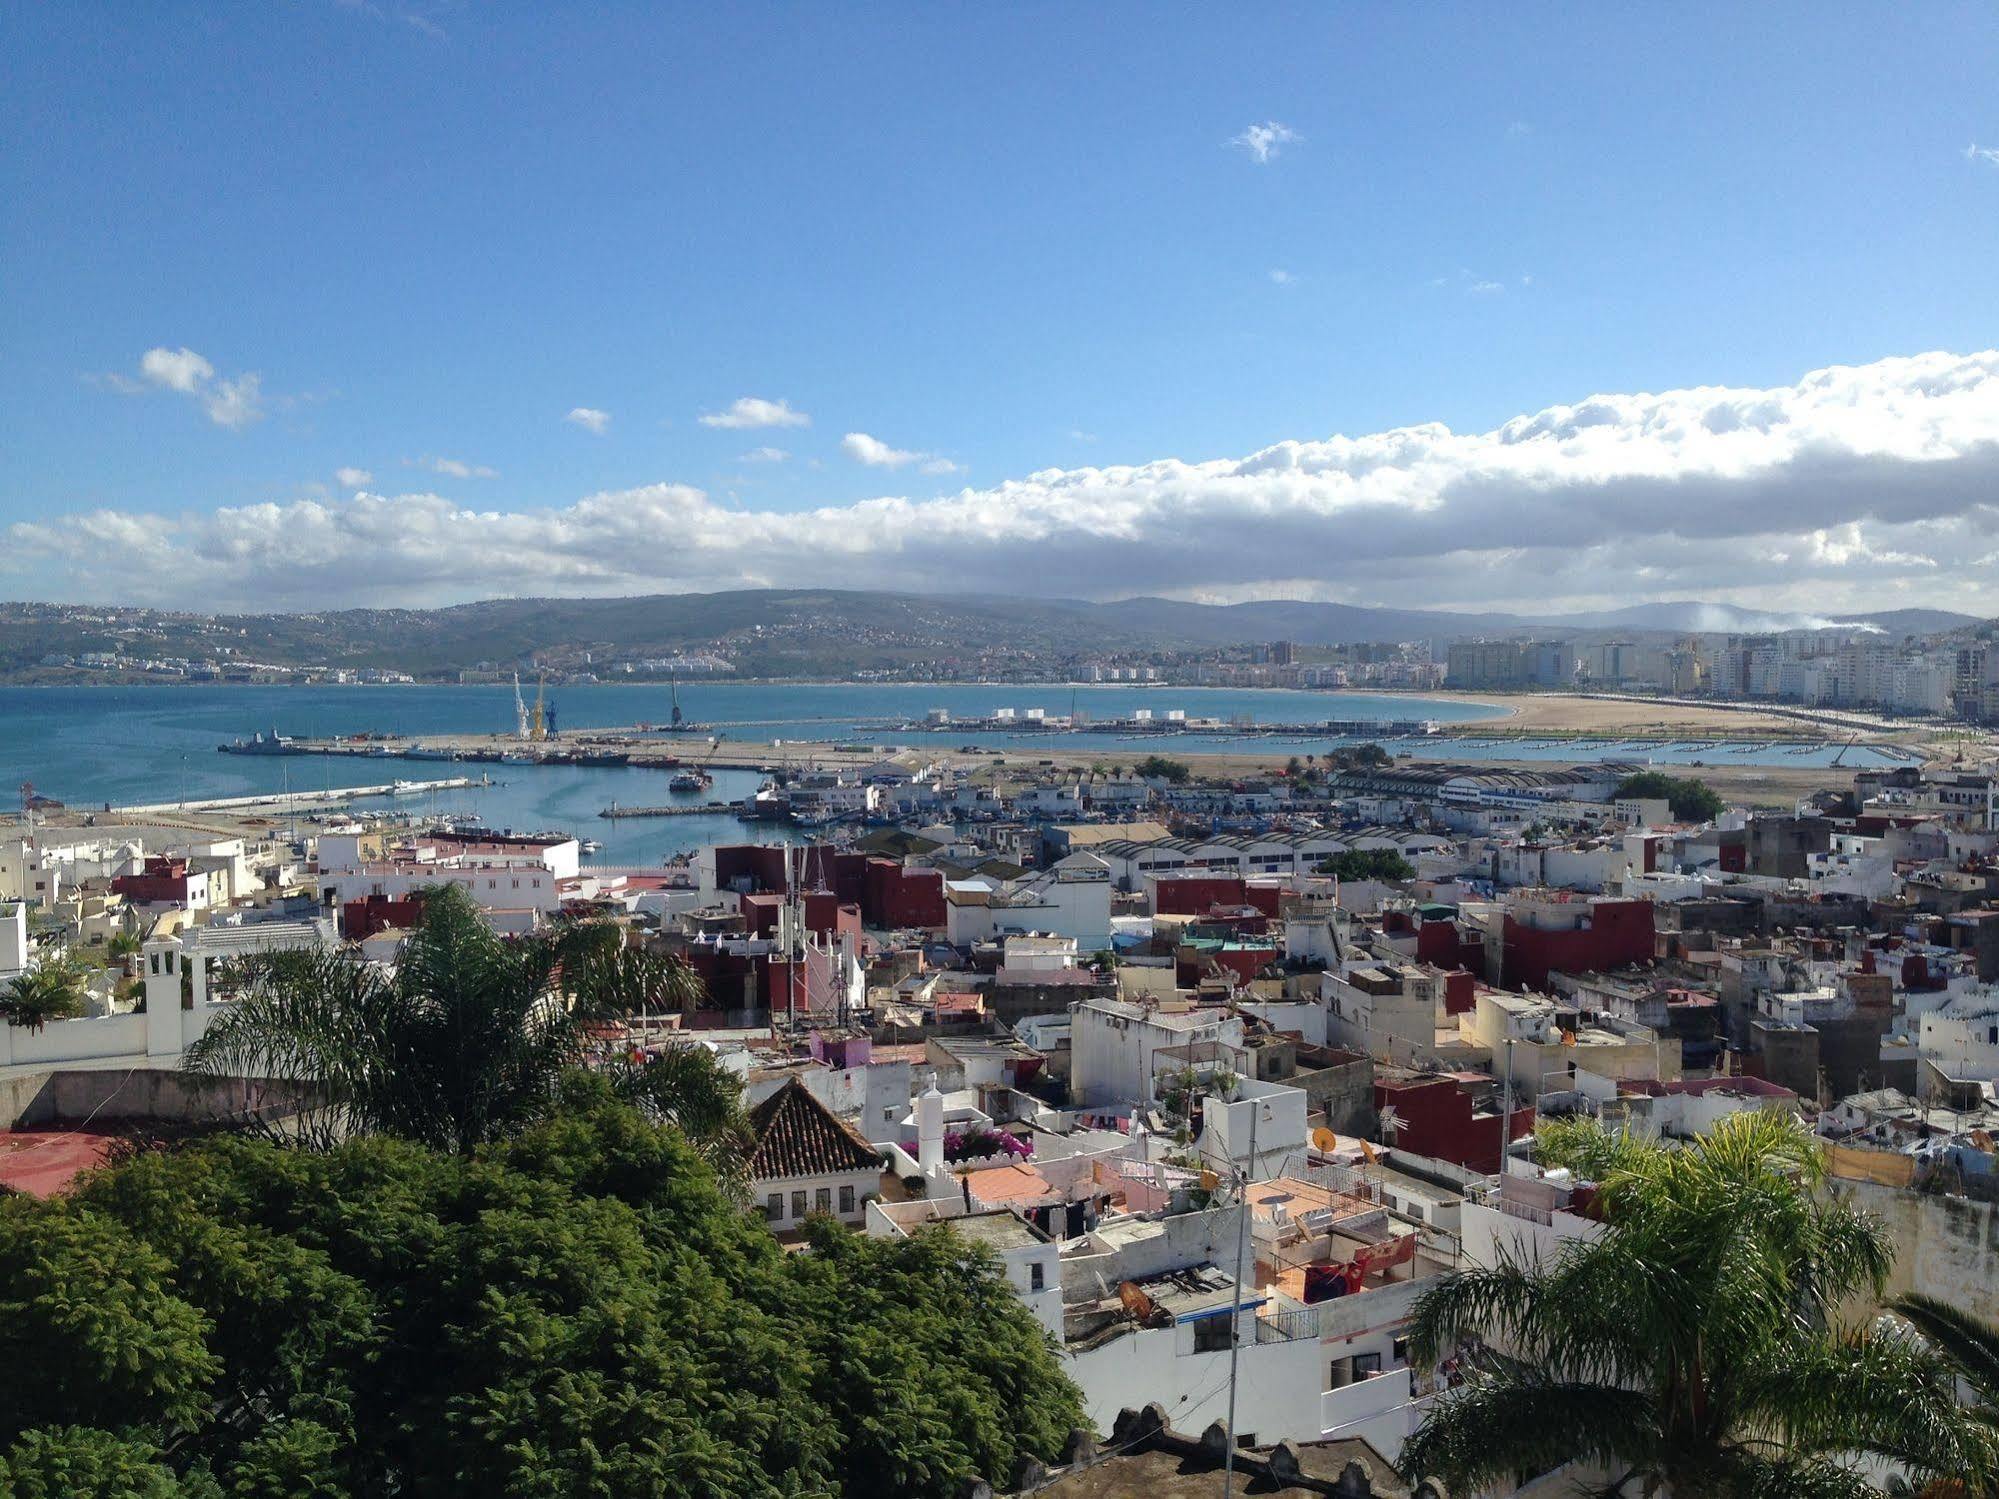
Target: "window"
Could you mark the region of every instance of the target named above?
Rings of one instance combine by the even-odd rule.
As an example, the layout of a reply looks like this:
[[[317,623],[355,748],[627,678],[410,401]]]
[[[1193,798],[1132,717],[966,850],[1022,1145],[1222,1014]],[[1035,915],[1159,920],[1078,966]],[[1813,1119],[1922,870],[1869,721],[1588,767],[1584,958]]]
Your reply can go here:
[[[850,1215],[855,1209],[855,1187],[851,1184],[843,1184],[839,1189],[839,1212],[843,1215]]]
[[[1398,1337],[1393,1340],[1392,1347],[1392,1359],[1395,1365],[1400,1366],[1407,1364],[1408,1346],[1408,1337]]]
[[[767,1197],[766,1210],[767,1221],[779,1221],[784,1217],[783,1193],[773,1192]]]
[[[830,1213],[832,1209],[833,1197],[831,1187],[820,1187],[815,1190],[814,1197],[814,1211],[820,1213]]]
[[[1377,1353],[1355,1354],[1352,1360],[1353,1379],[1359,1380],[1378,1375],[1381,1371],[1381,1355]]]
[[[1029,1266],[1030,1291],[1039,1292],[1045,1290],[1045,1266],[1039,1260]]]
[[[1213,1316],[1194,1323],[1194,1349],[1196,1353],[1228,1350],[1231,1346],[1231,1319],[1227,1316]]]
[[[806,1208],[807,1194],[803,1189],[792,1191],[790,1195],[791,1205],[791,1218],[800,1219],[806,1215]]]

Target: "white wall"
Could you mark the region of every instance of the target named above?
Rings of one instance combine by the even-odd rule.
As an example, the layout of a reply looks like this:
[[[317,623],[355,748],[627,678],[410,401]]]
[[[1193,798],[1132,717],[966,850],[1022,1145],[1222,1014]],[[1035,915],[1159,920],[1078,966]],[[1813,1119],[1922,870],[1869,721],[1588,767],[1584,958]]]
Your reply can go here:
[[[1091,1425],[1107,1433],[1121,1410],[1158,1402],[1175,1430],[1198,1432],[1215,1420],[1227,1420],[1230,1354],[1226,1347],[1206,1353],[1194,1353],[1194,1324],[1177,1324],[1169,1328],[1137,1330],[1068,1357],[1069,1371],[1081,1390]],[[1239,1324],[1237,1431],[1264,1446],[1284,1439],[1315,1440],[1320,1435],[1322,1410],[1319,1344],[1313,1339],[1261,1344],[1255,1342],[1255,1313],[1246,1307]]]
[[[813,1213],[824,1211],[840,1222],[859,1227],[865,1223],[868,1200],[880,1193],[880,1170],[862,1169],[854,1171],[811,1177],[753,1181],[751,1185],[751,1202],[757,1210],[765,1212],[770,1227],[776,1231],[796,1227]],[[843,1213],[840,1194],[843,1187],[852,1190],[854,1204]],[[804,1192],[802,1212],[793,1202],[794,1193]],[[769,1197],[778,1197],[777,1212],[769,1212]],[[826,1206],[819,1206],[819,1192],[827,1192]]]

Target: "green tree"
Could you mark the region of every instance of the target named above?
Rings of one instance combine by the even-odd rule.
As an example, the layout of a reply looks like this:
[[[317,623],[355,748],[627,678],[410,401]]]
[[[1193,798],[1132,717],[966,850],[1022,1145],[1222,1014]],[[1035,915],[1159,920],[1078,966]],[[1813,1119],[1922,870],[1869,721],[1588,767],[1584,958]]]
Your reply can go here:
[[[699,983],[674,959],[628,949],[617,929],[592,925],[537,939],[510,941],[495,934],[464,890],[447,885],[427,891],[422,918],[389,973],[346,950],[295,949],[256,956],[230,978],[235,1000],[186,1055],[187,1069],[208,1076],[254,1075],[290,1081],[324,1102],[307,1126],[317,1144],[358,1132],[381,1132],[461,1152],[547,1116],[565,1073],[587,1055],[593,1022],[651,1010],[688,1008],[699,999]]]
[[[1155,754],[1139,760],[1133,770],[1139,778],[1151,780],[1163,780],[1175,785],[1184,784],[1190,779],[1191,769],[1183,762],[1166,758]]]
[[[1947,1368],[1908,1337],[1837,1328],[1833,1311],[1847,1296],[1879,1291],[1892,1257],[1882,1225],[1843,1201],[1824,1196],[1822,1151],[1797,1120],[1756,1112],[1731,1118],[1688,1148],[1636,1147],[1575,1126],[1547,1138],[1544,1161],[1600,1170],[1600,1237],[1573,1240],[1539,1266],[1510,1260],[1443,1278],[1416,1303],[1411,1329],[1411,1359],[1427,1367],[1460,1353],[1470,1376],[1433,1408],[1400,1457],[1405,1472],[1439,1476],[1460,1492],[1585,1459],[1616,1475],[1601,1492],[1622,1496],[1669,1492],[1718,1498],[1873,1494],[1854,1461],[1869,1454],[1903,1464],[1920,1476],[1990,1475],[1995,1458],[1990,1433],[1959,1410]]]
[[[189,1499],[196,1494],[220,1497],[220,1491],[197,1474],[192,1482],[183,1483],[150,1443],[128,1439],[100,1429],[71,1426],[26,1430],[0,1458],[0,1493],[15,1499]]]
[[[1317,872],[1333,876],[1343,881],[1366,881],[1401,882],[1415,878],[1417,870],[1395,849],[1344,850],[1327,858],[1317,868]]]
[[[0,993],[0,1014],[11,1024],[39,1033],[50,1020],[74,1018],[82,1013],[84,1006],[83,978],[79,969],[66,960],[45,961],[17,976]]]
[[[1082,1413],[1049,1342],[988,1255],[944,1228],[909,1240],[869,1240],[821,1224],[809,1255],[786,1254],[760,1221],[731,1201],[684,1138],[617,1098],[606,1079],[571,1073],[548,1118],[464,1154],[374,1135],[313,1152],[233,1135],[143,1156],[86,1178],[69,1200],[0,1202],[0,1348],[17,1372],[0,1407],[0,1450],[18,1492],[191,1499],[219,1496],[592,1496],[928,1495],[980,1477],[1004,1483],[1022,1452],[1051,1458]]]
[[[1708,822],[1719,816],[1725,806],[1721,797],[1703,781],[1694,777],[1674,777],[1660,771],[1648,770],[1629,776],[1616,788],[1615,799],[1667,800],[1674,818],[1687,822]]]

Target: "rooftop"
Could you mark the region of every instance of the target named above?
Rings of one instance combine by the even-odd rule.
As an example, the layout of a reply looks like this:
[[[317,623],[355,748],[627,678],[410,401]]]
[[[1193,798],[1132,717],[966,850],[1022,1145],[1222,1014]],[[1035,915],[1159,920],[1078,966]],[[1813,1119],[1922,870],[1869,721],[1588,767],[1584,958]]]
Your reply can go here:
[[[758,1141],[748,1166],[752,1180],[765,1181],[827,1175],[880,1167],[881,1155],[794,1078],[750,1111],[749,1124]]]

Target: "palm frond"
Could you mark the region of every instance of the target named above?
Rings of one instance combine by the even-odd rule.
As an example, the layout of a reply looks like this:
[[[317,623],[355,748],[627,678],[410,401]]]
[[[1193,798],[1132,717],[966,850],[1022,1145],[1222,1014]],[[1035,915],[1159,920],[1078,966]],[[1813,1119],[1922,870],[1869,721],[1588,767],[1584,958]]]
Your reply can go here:
[[[1999,1404],[1999,1326],[1975,1316],[1956,1305],[1928,1295],[1913,1293],[1893,1298],[1888,1307],[1914,1327],[1916,1331],[1954,1365],[1958,1372],[1988,1404]]]
[[[1469,1492],[1491,1485],[1511,1485],[1522,1472],[1540,1472],[1580,1458],[1630,1465],[1643,1472],[1656,1455],[1660,1431],[1659,1411],[1649,1396],[1629,1389],[1589,1383],[1569,1383],[1524,1374],[1508,1377],[1481,1377],[1443,1396],[1404,1446],[1397,1465],[1412,1484],[1427,1478],[1441,1479],[1455,1492]]]
[[[1745,1428],[1778,1442],[1787,1454],[1802,1456],[1870,1452],[1898,1461],[1919,1474],[1952,1478],[1990,1478],[1997,1473],[1993,1427],[1972,1417],[1958,1402],[1950,1367],[1933,1349],[1901,1332],[1863,1331],[1836,1338],[1820,1336],[1797,1340],[1781,1357],[1740,1371],[1733,1393]]]

